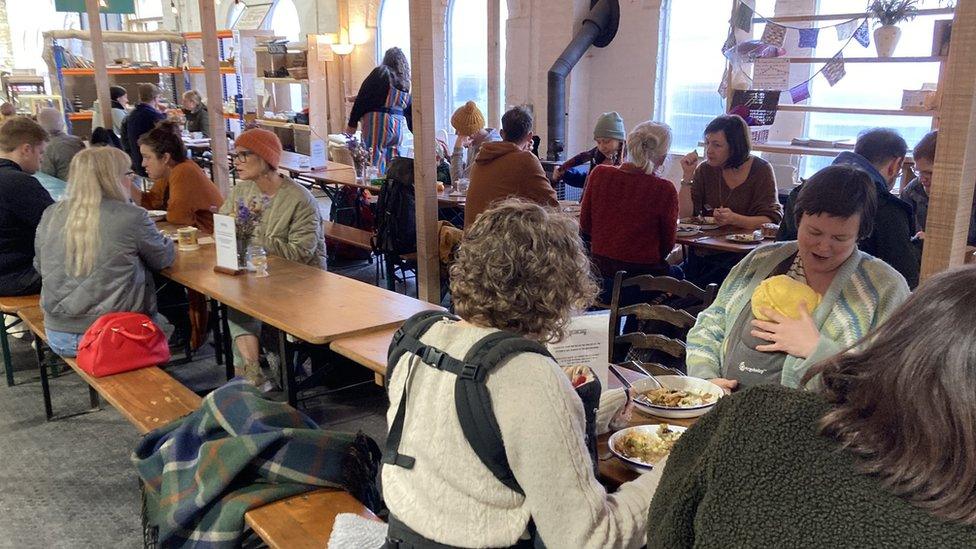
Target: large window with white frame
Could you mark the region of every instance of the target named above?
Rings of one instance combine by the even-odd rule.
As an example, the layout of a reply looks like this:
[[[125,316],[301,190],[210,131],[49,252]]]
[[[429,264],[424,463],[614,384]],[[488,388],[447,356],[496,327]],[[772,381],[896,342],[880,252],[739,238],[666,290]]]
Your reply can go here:
[[[448,13],[449,108],[452,112],[469,100],[474,101],[486,116],[488,112],[488,23],[487,2],[483,0],[452,0]],[[508,17],[508,9],[506,0],[500,0],[501,33],[499,37],[502,62],[500,70],[504,70],[505,37],[504,24]],[[499,95],[504,99],[504,78],[501,76]]]
[[[377,60],[381,60],[386,50],[392,47],[399,47],[409,59],[410,53],[409,0],[381,0],[377,24]]]

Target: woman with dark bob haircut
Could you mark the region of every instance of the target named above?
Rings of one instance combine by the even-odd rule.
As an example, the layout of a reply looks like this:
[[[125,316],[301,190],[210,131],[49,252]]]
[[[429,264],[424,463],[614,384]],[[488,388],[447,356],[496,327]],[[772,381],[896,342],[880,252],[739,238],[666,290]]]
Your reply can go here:
[[[924,283],[889,319],[852,347],[812,367],[801,382],[818,393],[773,386],[757,387],[721,400],[715,409],[684,434],[673,449],[648,516],[648,547],[976,547],[976,325],[970,317],[976,308],[976,267],[965,267],[940,274]]]
[[[640,547],[643,543],[645,517],[658,477],[653,471],[621,486],[614,494],[608,494],[595,478],[592,460],[584,443],[584,409],[567,376],[551,357],[520,351],[493,368],[485,381],[496,421],[504,443],[503,451],[522,493],[507,487],[481,462],[465,438],[455,409],[455,374],[420,363],[414,353],[406,353],[398,361],[389,382],[389,424],[394,426],[401,399],[407,399],[402,434],[396,453],[414,458],[408,469],[399,459],[382,467],[383,495],[390,510],[390,537],[408,542],[398,547],[412,546],[418,536],[444,547],[533,547],[528,539],[533,530],[548,548]],[[450,272],[452,293],[460,320],[440,320],[419,338],[423,344],[461,361],[480,339],[503,330],[539,342],[561,339],[570,315],[589,306],[597,292],[579,234],[578,224],[570,217],[528,202],[511,198],[482,213],[466,232]]]
[[[699,315],[688,335],[686,361],[689,375],[710,379],[727,390],[767,383],[796,387],[810,366],[854,343],[889,316],[906,299],[909,290],[903,277],[886,263],[856,249],[858,241],[871,233],[877,197],[868,173],[850,166],[838,165],[822,169],[807,181],[797,200],[798,240],[758,247],[734,267],[722,285],[714,303]],[[805,294],[804,302],[776,304]]]

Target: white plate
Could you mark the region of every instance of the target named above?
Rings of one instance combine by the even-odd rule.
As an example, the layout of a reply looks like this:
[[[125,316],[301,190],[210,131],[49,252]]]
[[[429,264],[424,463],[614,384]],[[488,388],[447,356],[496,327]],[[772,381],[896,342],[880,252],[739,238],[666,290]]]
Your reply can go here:
[[[754,233],[739,233],[737,234],[732,234],[726,235],[726,239],[733,242],[750,243],[759,242],[763,240],[761,233],[757,239]]]
[[[698,223],[694,222],[695,218],[691,217],[679,219],[679,225],[693,226],[698,228],[701,230],[708,230],[717,229],[719,226],[715,221],[713,217],[704,217],[705,223]]]
[[[650,424],[631,427],[620,430],[611,435],[608,441],[608,446],[611,452],[629,468],[638,473],[644,473],[652,469],[653,465],[644,462],[634,458],[627,457],[617,450],[616,445],[619,440],[628,433],[635,431],[643,431],[652,434],[656,434],[659,424]],[[670,430],[684,434],[687,428],[670,424],[667,424]]]
[[[670,419],[685,419],[699,417],[713,408],[719,399],[724,395],[724,391],[718,386],[711,382],[704,379],[688,376],[666,375],[654,376],[663,386],[670,389],[695,391],[708,394],[718,397],[711,403],[692,407],[682,408],[660,406],[646,403],[638,400],[634,401],[635,407],[640,411],[653,416]],[[657,388],[651,380],[645,378],[632,383],[636,392],[641,393]]]
[[[677,231],[678,236],[688,236],[697,234],[701,232],[701,229],[696,225],[691,225],[683,224],[678,226]]]
[[[148,214],[150,218],[154,221],[158,221],[166,218],[167,210],[148,210]]]

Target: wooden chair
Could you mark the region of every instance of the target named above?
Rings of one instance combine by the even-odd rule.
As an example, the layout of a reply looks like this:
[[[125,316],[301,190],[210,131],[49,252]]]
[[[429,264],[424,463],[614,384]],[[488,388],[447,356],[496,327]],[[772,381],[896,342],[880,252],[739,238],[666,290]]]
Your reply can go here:
[[[695,323],[697,314],[706,308],[714,301],[718,288],[712,283],[705,290],[688,281],[682,281],[666,276],[642,275],[624,279],[626,272],[620,271],[615,274],[610,307],[610,362],[620,362],[624,357],[620,355],[635,350],[643,351],[642,362],[663,362],[667,365],[684,369],[685,345],[684,341],[688,331]],[[659,292],[659,297],[650,302],[644,302],[622,305],[621,294],[630,287],[643,292]],[[632,315],[638,323],[638,331],[621,334],[623,319]],[[643,331],[648,325],[655,330],[649,334]]]

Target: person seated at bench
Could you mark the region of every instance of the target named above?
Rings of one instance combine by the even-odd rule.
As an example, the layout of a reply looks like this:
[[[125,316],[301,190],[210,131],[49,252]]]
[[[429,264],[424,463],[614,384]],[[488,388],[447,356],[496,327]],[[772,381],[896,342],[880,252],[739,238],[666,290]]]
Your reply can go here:
[[[616,112],[603,113],[599,118],[594,129],[594,139],[596,146],[574,156],[553,170],[552,180],[558,183],[561,179],[568,185],[579,188],[583,188],[588,177],[595,167],[600,165],[619,166],[624,162],[625,151],[627,150],[626,133],[623,118]],[[565,177],[570,170],[585,165],[585,170],[579,170],[580,177]]]
[[[618,167],[599,165],[590,173],[581,204],[580,226],[584,239],[590,242],[591,258],[603,281],[601,301],[607,304],[616,271],[626,271],[628,276],[671,274],[666,259],[675,244],[678,209],[678,197],[673,184],[655,174],[666,159],[670,147],[672,135],[670,127],[665,124],[648,121],[636,126],[627,139],[628,161]]]
[[[388,423],[394,426],[400,401],[409,395],[399,448],[383,452],[387,459],[398,453],[397,464],[415,460],[412,468],[387,463],[382,470],[383,495],[390,510],[390,536],[411,543],[418,536],[443,544],[461,547],[511,547],[534,530],[548,547],[639,547],[647,508],[657,480],[653,473],[639,477],[609,496],[596,479],[590,455],[584,442],[584,407],[565,373],[552,358],[532,352],[518,352],[492,369],[485,382],[510,468],[522,494],[502,483],[482,462],[467,441],[455,412],[455,374],[418,363],[412,353],[403,353],[389,381]],[[484,212],[465,234],[452,270],[450,285],[459,321],[440,319],[421,336],[421,342],[460,361],[481,338],[503,330],[538,343],[561,338],[571,314],[589,307],[597,293],[575,220],[522,200],[507,200]]]
[[[41,277],[33,268],[35,234],[44,210],[54,202],[50,194],[32,174],[38,173],[49,135],[38,124],[23,116],[7,120],[0,128],[0,296],[15,296],[37,294],[41,287]]]
[[[191,225],[207,233],[213,233],[213,215],[224,202],[218,188],[207,176],[200,166],[188,159],[178,125],[175,121],[165,120],[138,139],[143,166],[154,183],[151,189],[144,194],[138,187],[132,186],[132,198],[146,209],[166,210],[166,220],[171,223],[184,226]],[[208,311],[205,297],[200,294],[187,290],[182,285],[158,275],[156,281],[160,311],[176,329],[170,337],[170,346],[178,348],[184,346],[189,336],[191,349],[197,349],[206,340]],[[189,299],[189,311],[186,304]]]
[[[42,159],[40,171],[63,181],[67,180],[70,162],[74,155],[86,148],[84,143],[79,137],[65,133],[64,113],[57,109],[49,107],[41,108],[37,116],[37,122],[49,135],[48,143]]]
[[[450,159],[450,168],[451,180],[455,186],[458,180],[464,178],[470,178],[470,171],[483,143],[500,141],[501,137],[497,129],[485,127],[486,122],[483,114],[474,101],[468,101],[452,113],[451,124],[457,133],[457,137]]]
[[[772,386],[758,387],[724,398],[681,437],[663,466],[663,476],[648,513],[647,548],[687,547],[976,547],[976,399],[976,327],[971,318],[976,305],[976,268],[966,267],[939,274],[926,282],[885,322],[870,332],[851,351],[839,353],[813,367],[800,381],[809,391]]]
[[[464,222],[465,229],[470,227],[481,213],[490,207],[496,201],[511,197],[521,198],[545,206],[558,206],[556,195],[538,158],[531,152],[532,140],[533,117],[527,108],[519,106],[509,110],[502,117],[502,142],[483,143],[470,173],[470,184],[466,199]]]
[[[201,96],[197,90],[188,90],[182,96],[181,107],[186,123],[185,129],[189,132],[199,132],[205,137],[211,137],[209,126],[209,114],[208,109]]]
[[[160,233],[145,209],[130,203],[128,190],[131,184],[130,158],[123,152],[112,147],[96,147],[77,153],[71,164],[66,198],[45,210],[37,232],[35,265],[43,280],[40,302],[50,347],[57,354],[67,357],[76,356],[78,343],[88,327],[104,314],[114,312],[138,312],[153,317],[157,310],[153,272],[169,267],[175,259],[175,244]]]
[[[688,334],[686,363],[689,375],[709,379],[728,390],[770,383],[796,387],[811,365],[851,345],[884,320],[906,299],[909,290],[903,277],[886,263],[858,250],[857,245],[872,232],[877,196],[869,174],[853,166],[835,165],[820,170],[807,181],[796,202],[798,240],[761,246],[745,257],[729,274],[712,305],[702,312]],[[765,280],[781,274],[807,287],[821,297],[819,303],[796,303],[784,311],[759,310],[760,321],[752,309],[758,288]],[[803,287],[797,286],[785,293],[799,294]]]
[[[242,133],[235,142],[234,164],[238,171],[238,182],[220,209],[220,214],[231,215],[242,205],[263,204],[263,214],[254,234],[252,244],[262,246],[269,255],[274,255],[293,261],[326,269],[326,254],[321,215],[318,204],[308,190],[287,176],[279,174],[277,170],[282,153],[282,144],[275,133],[263,129],[251,129]],[[234,342],[236,364],[243,364],[238,373],[257,386],[270,389],[259,365],[260,353],[259,337],[262,327],[261,321],[230,308],[229,317],[230,334]]]

